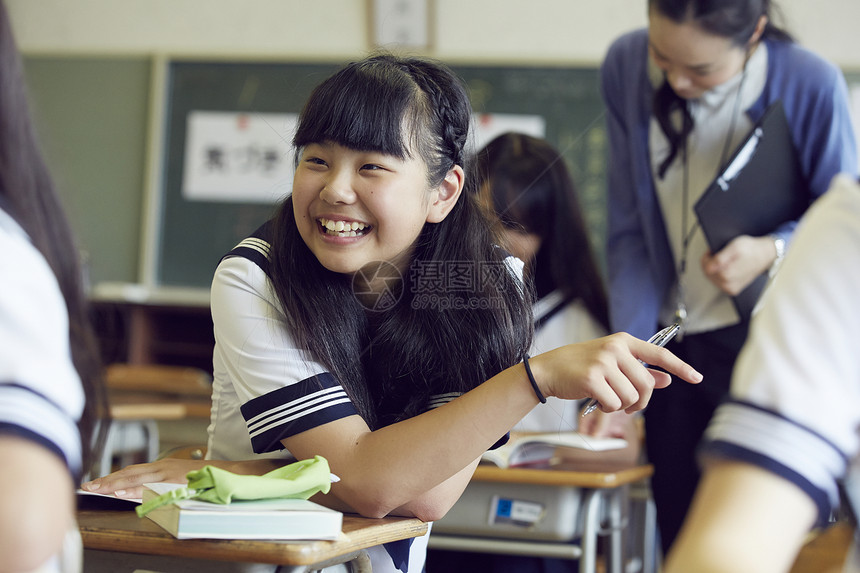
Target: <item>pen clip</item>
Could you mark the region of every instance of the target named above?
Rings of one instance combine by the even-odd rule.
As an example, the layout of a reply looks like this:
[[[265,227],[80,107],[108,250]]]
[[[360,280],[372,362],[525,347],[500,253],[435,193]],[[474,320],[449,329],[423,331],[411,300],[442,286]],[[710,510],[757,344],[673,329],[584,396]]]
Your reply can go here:
[[[745,144],[738,152],[734,159],[723,171],[717,182],[722,191],[727,191],[730,183],[748,163],[756,150],[763,134],[761,127],[757,127],[752,135]]]

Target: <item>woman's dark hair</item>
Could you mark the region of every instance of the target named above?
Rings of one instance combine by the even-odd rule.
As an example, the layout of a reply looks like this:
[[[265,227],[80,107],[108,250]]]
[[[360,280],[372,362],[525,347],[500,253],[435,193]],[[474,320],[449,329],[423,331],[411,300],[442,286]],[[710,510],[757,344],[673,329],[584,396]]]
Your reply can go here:
[[[443,222],[426,224],[416,240],[410,271],[400,284],[396,302],[384,311],[367,310],[354,295],[350,276],[328,271],[316,259],[298,234],[290,198],[281,205],[275,218],[270,270],[273,287],[300,345],[308,350],[337,377],[372,430],[426,411],[431,395],[466,391],[521,360],[532,340],[530,300],[521,282],[507,269],[502,251],[493,245],[491,225],[480,204],[475,184],[467,178],[461,197]],[[311,143],[330,142],[352,149],[382,152],[401,158],[419,156],[427,165],[429,186],[437,186],[456,164],[467,170],[465,152],[471,118],[471,106],[461,81],[445,66],[428,60],[381,54],[345,66],[315,89],[301,114],[293,143],[298,150]],[[448,277],[473,279],[449,284],[427,282],[428,272]]]
[[[518,133],[506,133],[495,138],[477,153],[474,169],[476,183],[489,197],[500,224],[508,228],[535,234],[540,237],[541,243],[533,264],[532,274],[536,293],[541,297],[558,288],[568,300],[580,299],[592,316],[609,331],[608,306],[604,283],[590,241],[574,183],[562,156],[545,140]]]
[[[105,417],[106,401],[100,360],[91,324],[80,264],[80,257],[76,242],[40,150],[29,112],[21,60],[15,43],[7,10],[0,2],[0,203],[27,233],[33,245],[44,257],[57,279],[68,311],[69,339],[73,362],[82,382],[86,398],[85,409],[78,425],[84,454],[84,473],[90,467],[94,452],[100,449],[105,425],[98,422]]]
[[[648,0],[649,10],[655,10],[663,16],[679,24],[692,22],[708,33],[730,39],[735,46],[744,47],[749,44],[761,16],[767,16],[767,23],[761,37],[782,41],[793,42],[793,37],[783,28],[777,25],[774,20],[779,9],[769,0]],[[661,179],[685,140],[693,128],[693,121],[688,110],[686,101],[674,92],[668,82],[664,81],[654,94],[653,103],[654,114],[670,145],[670,153],[659,165],[658,174]],[[670,118],[677,110],[682,114],[680,126],[676,126]]]

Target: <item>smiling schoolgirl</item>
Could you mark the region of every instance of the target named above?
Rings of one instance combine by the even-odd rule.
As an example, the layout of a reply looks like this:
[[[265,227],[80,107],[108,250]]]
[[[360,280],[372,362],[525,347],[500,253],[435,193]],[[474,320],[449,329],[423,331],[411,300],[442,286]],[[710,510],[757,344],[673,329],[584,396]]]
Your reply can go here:
[[[473,185],[464,175],[471,110],[462,82],[443,65],[420,59],[378,55],[346,66],[315,89],[301,115],[294,141],[298,154],[294,189],[274,218],[221,262],[214,277],[211,302],[215,333],[213,408],[207,462],[169,460],[130,467],[88,485],[88,489],[131,497],[145,481],[184,481],[184,474],[206,462],[243,473],[259,473],[286,459],[324,456],[341,480],[316,502],[371,517],[406,515],[432,521],[444,515],[460,496],[483,452],[499,441],[514,424],[548,394],[569,399],[595,396],[607,410],[641,410],[655,387],[663,387],[669,376],[646,369],[638,360],[663,367],[692,382],[701,377],[666,350],[622,334],[533,356],[528,374],[524,358],[532,337],[530,301],[521,279],[522,264],[497,247]],[[427,536],[413,542],[371,549],[374,572],[422,570]],[[393,298],[383,311],[368,307],[357,293],[385,287]],[[429,289],[453,302],[444,306],[413,304]]]

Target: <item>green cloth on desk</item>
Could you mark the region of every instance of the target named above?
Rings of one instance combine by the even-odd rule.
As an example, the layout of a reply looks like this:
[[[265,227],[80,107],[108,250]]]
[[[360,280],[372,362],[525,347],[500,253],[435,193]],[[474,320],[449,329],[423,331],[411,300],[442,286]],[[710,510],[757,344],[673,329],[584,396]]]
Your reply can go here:
[[[241,501],[283,498],[307,499],[319,492],[328,493],[330,489],[332,478],[327,460],[319,455],[314,458],[295,462],[259,476],[253,475],[240,475],[209,465],[187,474],[188,483],[187,487],[175,489],[146,502],[136,508],[137,514],[141,517],[160,506],[186,499],[193,499],[220,504],[228,504],[232,501]]]

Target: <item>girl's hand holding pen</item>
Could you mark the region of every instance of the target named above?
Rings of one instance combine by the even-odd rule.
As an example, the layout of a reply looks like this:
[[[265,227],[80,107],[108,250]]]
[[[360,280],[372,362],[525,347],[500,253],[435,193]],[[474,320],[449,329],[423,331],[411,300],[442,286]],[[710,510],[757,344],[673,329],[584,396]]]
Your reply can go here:
[[[621,410],[631,413],[645,408],[655,388],[659,389],[669,385],[673,374],[690,383],[700,383],[702,375],[668,350],[625,333],[617,333],[612,335],[583,343],[566,346],[532,357],[530,361],[534,376],[540,385],[544,394],[566,399],[594,398],[601,404],[601,409],[606,412]],[[650,368],[644,364],[665,370],[665,372]]]

